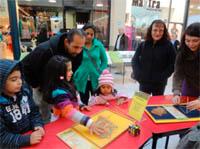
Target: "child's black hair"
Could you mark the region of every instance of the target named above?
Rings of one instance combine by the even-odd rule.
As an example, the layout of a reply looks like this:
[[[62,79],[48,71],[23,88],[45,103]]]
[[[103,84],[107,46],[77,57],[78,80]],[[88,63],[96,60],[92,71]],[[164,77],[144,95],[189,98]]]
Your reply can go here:
[[[69,83],[66,79],[67,63],[71,61],[67,58],[62,56],[57,56],[59,55],[52,57],[48,62],[45,68],[44,79],[42,90],[44,94],[43,95],[43,100],[51,104],[53,104],[51,100],[50,101],[51,97],[52,91],[56,89],[57,88],[62,88],[66,89],[70,92],[73,97],[74,98],[70,100],[72,100],[75,102],[77,101],[76,92],[75,88],[71,81]]]
[[[9,75],[15,71],[20,71],[22,74],[21,70],[22,72],[20,65],[18,63],[12,70],[9,74]]]
[[[94,91],[94,95],[96,96],[100,96],[98,95],[102,94],[100,90],[100,87],[98,87],[97,90]],[[115,89],[112,90],[112,94],[114,97],[117,93],[117,90]]]
[[[182,37],[181,42],[180,48],[182,53],[185,57],[188,57],[188,52],[191,53],[192,53],[192,52],[186,44],[185,41],[185,36],[187,35],[196,37],[200,37],[200,23],[198,22],[194,23],[193,23],[188,26],[185,31]]]

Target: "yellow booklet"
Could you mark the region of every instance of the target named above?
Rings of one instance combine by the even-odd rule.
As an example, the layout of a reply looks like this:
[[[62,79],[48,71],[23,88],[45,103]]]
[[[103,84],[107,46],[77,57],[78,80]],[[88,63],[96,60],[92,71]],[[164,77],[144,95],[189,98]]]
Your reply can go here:
[[[93,134],[90,134],[88,128],[85,127],[80,124],[77,124],[75,125],[71,128],[57,134],[58,137],[72,148],[81,149],[86,148],[90,149],[101,148],[105,146],[115,139],[117,137],[126,130],[128,129],[129,125],[131,125],[133,122],[123,115],[120,114],[109,110],[104,110],[92,117],[93,120],[97,120],[100,116],[101,117],[105,118],[113,124],[112,131],[109,136],[104,137],[100,137]]]
[[[150,95],[146,93],[139,91],[141,92],[136,92],[132,99],[131,104],[130,104],[128,112],[129,112],[129,115],[138,121],[140,121],[142,117],[148,102],[148,100],[150,96]]]

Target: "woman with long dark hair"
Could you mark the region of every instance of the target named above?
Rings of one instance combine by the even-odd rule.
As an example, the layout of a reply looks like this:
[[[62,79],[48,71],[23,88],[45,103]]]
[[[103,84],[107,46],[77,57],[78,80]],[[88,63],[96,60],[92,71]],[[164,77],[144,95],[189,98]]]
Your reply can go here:
[[[200,96],[200,23],[194,23],[187,27],[185,31],[181,40],[180,51],[177,56],[175,66],[175,72],[173,78],[173,90],[174,96],[173,100],[176,104],[180,102],[180,96],[188,96],[192,97],[197,98]],[[192,110],[195,109],[200,108],[200,100],[194,100],[196,101],[189,102],[187,106],[188,106],[188,108]]]
[[[165,24],[162,20],[154,20],[148,29],[145,41],[141,43],[132,59],[132,65],[134,72],[134,79],[138,81],[139,83],[139,90],[153,95],[163,95],[164,93],[165,87],[167,83],[167,79],[170,77],[174,70],[175,55],[175,50],[173,46],[170,41],[169,35]]]
[[[71,81],[72,73],[73,75],[71,62],[69,59],[62,56],[53,56],[48,62],[46,67],[45,76],[49,76],[48,77],[44,77],[44,86],[42,87],[44,95],[44,100],[53,105],[53,109],[54,115],[58,116],[59,117],[64,117],[70,119],[75,122],[77,122],[89,128],[90,132],[94,132],[95,134],[100,135],[104,133],[104,129],[100,126],[96,125],[95,121],[94,121],[89,117],[77,110],[76,107],[79,107],[80,110],[86,108],[88,108],[87,107],[83,105],[79,105],[77,99],[76,91]]]
[[[104,46],[103,45],[99,40],[95,38],[96,30],[95,26],[93,24],[89,23],[85,24],[82,28],[86,34],[86,40],[85,45],[83,48],[83,58],[81,66],[80,66],[74,74],[73,77],[74,82],[77,89],[80,93],[81,101],[85,104],[87,105],[90,97],[90,93],[92,96],[94,92],[97,88],[98,86],[98,79],[102,71],[106,68],[107,68],[107,62],[108,62]]]

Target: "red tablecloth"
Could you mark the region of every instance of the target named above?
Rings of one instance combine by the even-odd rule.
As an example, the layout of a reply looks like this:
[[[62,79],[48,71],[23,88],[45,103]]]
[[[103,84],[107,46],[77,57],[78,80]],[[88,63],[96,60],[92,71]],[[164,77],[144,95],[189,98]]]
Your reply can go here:
[[[134,148],[138,148],[142,146],[146,141],[152,137],[152,133],[156,134],[179,130],[187,128],[194,126],[197,122],[186,122],[159,124],[154,123],[149,116],[145,113],[142,120],[139,122],[141,129],[141,133],[139,136],[135,137],[130,135],[127,131],[121,135],[105,147],[108,148],[121,148],[125,149]],[[57,149],[68,148],[68,146],[60,140],[59,139],[56,135],[58,133],[70,127],[74,124],[72,121],[62,118],[54,122],[50,123],[45,126],[46,133],[43,139],[40,144],[35,145],[27,148],[38,148],[43,149],[52,148]],[[116,107],[116,103],[113,101],[108,107],[102,106],[94,106],[90,112],[84,112],[85,114],[90,115],[94,114],[102,110],[107,108],[116,111],[120,112],[122,114],[127,115],[128,107],[129,103],[124,104]],[[171,104],[172,102],[171,100],[172,96],[154,96],[149,99],[148,103],[149,105],[154,104]]]
[[[37,149],[35,148],[42,149],[48,149],[52,148],[56,149],[69,148],[66,144],[61,141],[56,135],[58,133],[70,127],[74,124],[72,121],[62,118],[60,118],[60,119],[54,122],[50,123],[45,126],[45,129],[46,133],[43,139],[39,144],[31,146],[32,147],[27,147],[27,149],[31,149],[32,148]],[[136,137],[129,134],[127,131],[122,134],[117,138],[105,147],[106,148],[122,148],[126,149],[131,148],[138,148],[144,144],[148,139],[152,137],[152,135],[151,131],[146,128],[141,126],[141,133],[140,135]],[[127,109],[128,105],[128,104],[121,105],[120,108],[122,109],[117,108],[116,104],[113,101],[110,106],[107,107],[103,106],[94,106],[90,112],[84,112],[85,114],[90,115],[94,114],[104,109],[110,109],[116,111],[120,110],[121,113],[128,111],[123,109]]]

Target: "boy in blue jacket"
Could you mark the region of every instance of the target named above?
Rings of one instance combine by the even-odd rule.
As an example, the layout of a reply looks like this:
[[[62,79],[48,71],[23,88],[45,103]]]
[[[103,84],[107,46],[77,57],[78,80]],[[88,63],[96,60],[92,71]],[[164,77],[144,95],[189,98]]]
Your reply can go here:
[[[17,148],[30,145],[39,143],[44,135],[43,123],[40,115],[38,109],[33,101],[32,96],[31,90],[24,83],[22,79],[21,67],[18,61],[7,60],[5,59],[0,59],[0,148]],[[21,135],[30,130],[34,130],[31,134]]]

